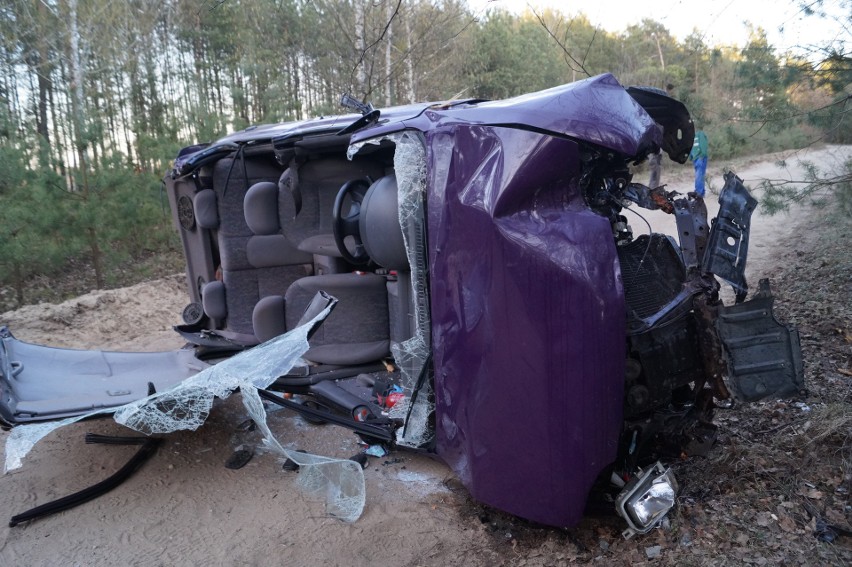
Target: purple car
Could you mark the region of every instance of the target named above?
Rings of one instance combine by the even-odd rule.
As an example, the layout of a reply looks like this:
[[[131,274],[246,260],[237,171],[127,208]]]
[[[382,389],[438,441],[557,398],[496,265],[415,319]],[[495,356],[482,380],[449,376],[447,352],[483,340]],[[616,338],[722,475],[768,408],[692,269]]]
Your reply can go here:
[[[627,535],[649,531],[673,505],[678,485],[661,462],[706,451],[714,442],[713,403],[732,397],[746,402],[798,392],[804,385],[797,331],[775,321],[768,282],[748,301],[745,273],[750,217],[757,203],[734,174],[726,174],[718,217],[708,224],[703,199],[632,182],[631,167],[662,151],[679,164],[687,160],[695,132],[685,105],[652,88],[624,88],[609,74],[503,101],[458,100],[377,110],[346,98],[355,114],[246,129],[213,143],[183,149],[165,183],[186,256],[189,302],[178,330],[193,348],[156,362],[166,383],[156,384],[131,374],[141,362],[129,361],[125,389],[131,399],[184,378],[194,362],[216,363],[290,331],[333,303],[333,311],[310,335],[310,348],[294,368],[278,378],[262,397],[300,412],[309,420],[346,426],[372,445],[432,452],[449,464],[476,500],[534,521],[559,527],[578,523],[593,493],[610,502],[628,523]],[[66,386],[43,389],[45,376],[27,375],[26,350],[45,348],[18,342],[5,332],[1,416],[9,425],[79,414],[56,393]],[[633,234],[625,216],[627,207],[658,208],[675,216],[679,235]],[[107,406],[129,401],[93,391],[74,394]],[[727,306],[719,299],[720,279],[732,286],[736,300]]]

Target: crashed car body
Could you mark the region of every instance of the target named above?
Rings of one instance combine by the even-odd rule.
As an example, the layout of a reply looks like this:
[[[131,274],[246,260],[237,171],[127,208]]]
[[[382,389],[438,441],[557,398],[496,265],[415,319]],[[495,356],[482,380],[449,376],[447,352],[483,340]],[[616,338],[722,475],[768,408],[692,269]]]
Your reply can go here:
[[[177,329],[192,346],[195,360],[213,363],[294,328],[332,295],[339,302],[314,334],[302,364],[278,379],[274,387],[295,397],[267,397],[304,413],[310,420],[339,422],[370,441],[434,452],[449,464],[477,500],[544,525],[569,526],[581,519],[595,480],[625,485],[635,497],[637,481],[657,482],[669,473],[646,468],[658,459],[700,452],[712,443],[713,400],[733,396],[747,401],[792,393],[803,386],[797,333],[774,320],[768,284],[749,302],[744,274],[750,217],[756,203],[737,177],[729,173],[712,228],[708,225],[703,200],[633,183],[630,167],[662,149],[676,162],[686,162],[694,130],[684,105],[652,89],[624,88],[610,75],[601,76],[504,101],[471,100],[406,106],[301,122],[249,128],[215,142],[183,149],[165,182],[186,255],[190,302]],[[44,412],[27,411],[18,383],[24,374],[10,363],[3,368],[2,418],[11,425],[79,412],[58,402]],[[661,209],[676,216],[680,242],[661,234],[633,236],[624,215],[626,207]],[[631,518],[630,502],[619,499],[619,509],[636,532],[647,531],[657,518]],[[717,276],[734,286],[736,304],[722,305]],[[6,334],[5,357],[22,345]]]

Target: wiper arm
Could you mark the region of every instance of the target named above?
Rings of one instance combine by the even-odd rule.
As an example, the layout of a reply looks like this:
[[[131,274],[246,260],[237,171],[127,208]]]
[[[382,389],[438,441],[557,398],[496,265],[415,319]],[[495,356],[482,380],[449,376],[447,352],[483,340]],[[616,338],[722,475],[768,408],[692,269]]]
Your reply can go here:
[[[340,104],[345,107],[358,112],[363,115],[358,119],[349,125],[337,132],[337,135],[348,135],[361,129],[378,121],[380,117],[380,111],[374,108],[371,103],[363,103],[348,94],[344,93],[341,98]]]
[[[374,111],[374,108],[371,103],[363,103],[358,100],[347,93],[344,93],[341,97],[340,104],[344,107],[358,112],[363,115],[367,115]]]

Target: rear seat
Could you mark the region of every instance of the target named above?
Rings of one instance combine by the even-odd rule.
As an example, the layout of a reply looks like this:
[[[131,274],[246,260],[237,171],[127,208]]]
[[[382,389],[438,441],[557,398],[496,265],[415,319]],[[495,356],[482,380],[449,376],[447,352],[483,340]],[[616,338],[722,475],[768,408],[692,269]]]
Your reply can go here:
[[[248,224],[244,210],[244,202],[249,188],[258,183],[268,182],[275,186],[281,173],[280,166],[270,160],[262,160],[238,157],[222,159],[214,165],[213,188],[200,191],[194,198],[197,222],[204,228],[210,228],[216,231],[221,267],[221,281],[208,282],[202,290],[202,301],[205,313],[214,321],[214,326],[225,336],[237,342],[248,345],[257,344],[252,322],[252,311],[260,299],[268,295],[279,294],[296,280],[312,273],[312,255],[298,250],[280,232],[280,226],[273,228],[267,217],[256,217],[258,233]]]

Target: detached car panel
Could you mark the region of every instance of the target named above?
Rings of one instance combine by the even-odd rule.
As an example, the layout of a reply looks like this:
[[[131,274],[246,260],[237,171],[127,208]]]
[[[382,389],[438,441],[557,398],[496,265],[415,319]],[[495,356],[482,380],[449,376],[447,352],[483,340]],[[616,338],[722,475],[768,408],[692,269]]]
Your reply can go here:
[[[195,352],[190,349],[167,352],[149,353],[117,352],[55,348],[27,343],[14,338],[8,328],[0,327],[0,420],[7,424],[17,424],[63,418],[105,408],[117,407],[144,397],[155,391],[165,390],[209,366],[195,357]]]
[[[748,402],[764,399],[770,396],[785,397],[796,393],[804,389],[804,373],[798,331],[790,326],[782,324],[775,318],[772,308],[774,301],[769,288],[769,281],[764,279],[760,281],[759,291],[752,299],[746,302],[720,308],[717,326],[727,356],[730,385],[736,398]]]

